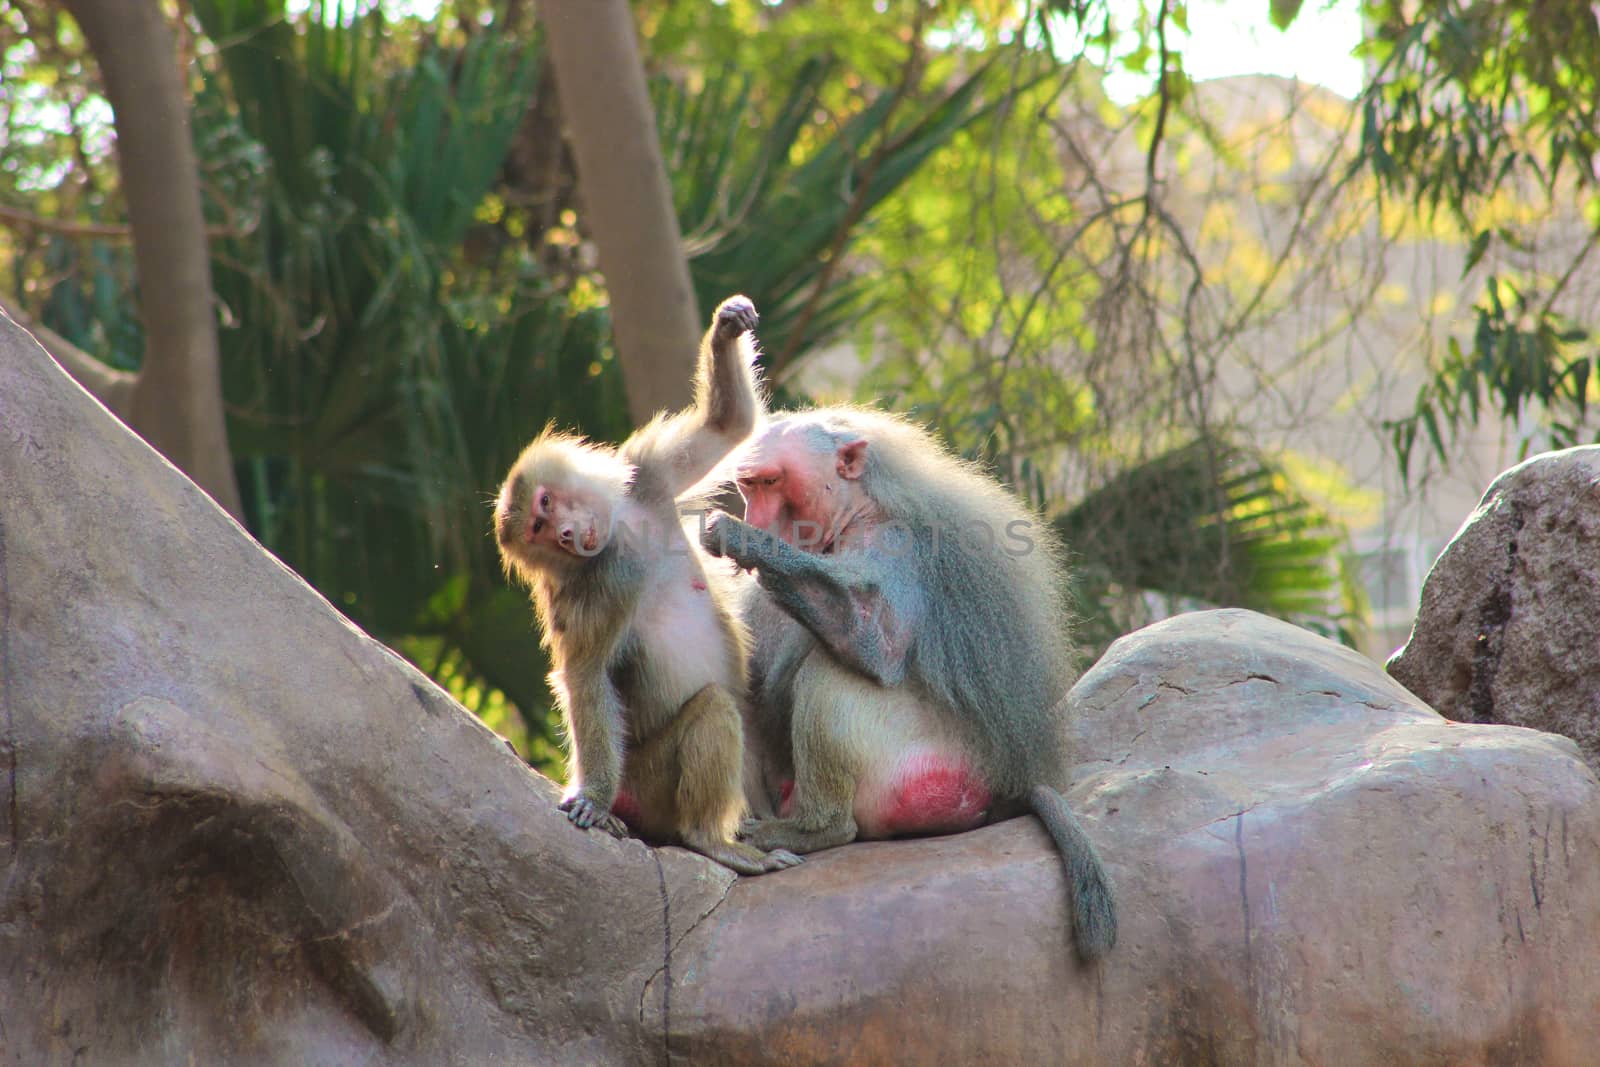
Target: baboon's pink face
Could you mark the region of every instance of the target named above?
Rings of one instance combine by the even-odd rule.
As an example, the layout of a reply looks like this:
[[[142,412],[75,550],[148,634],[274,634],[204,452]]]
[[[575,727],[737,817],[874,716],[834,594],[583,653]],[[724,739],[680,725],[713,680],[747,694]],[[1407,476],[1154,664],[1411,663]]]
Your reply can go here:
[[[848,517],[859,507],[861,499],[860,479],[866,443],[858,440],[837,448],[819,444],[812,438],[778,423],[769,427],[753,444],[738,471],[737,484],[745,503],[745,522],[808,551],[827,552]]]
[[[495,522],[496,536],[502,552],[528,565],[536,566],[553,558],[586,558],[594,556],[604,548],[607,537],[607,511],[603,501],[591,500],[590,495],[569,487],[531,483],[513,478],[503,489],[496,508]]]

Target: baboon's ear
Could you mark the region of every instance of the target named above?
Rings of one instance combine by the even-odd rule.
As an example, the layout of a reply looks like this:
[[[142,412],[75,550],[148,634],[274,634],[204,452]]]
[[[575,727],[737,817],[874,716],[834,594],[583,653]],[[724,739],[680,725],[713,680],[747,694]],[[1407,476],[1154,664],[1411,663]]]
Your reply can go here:
[[[836,455],[837,471],[840,476],[849,480],[859,479],[864,472],[868,442],[864,439],[857,439],[839,447]]]

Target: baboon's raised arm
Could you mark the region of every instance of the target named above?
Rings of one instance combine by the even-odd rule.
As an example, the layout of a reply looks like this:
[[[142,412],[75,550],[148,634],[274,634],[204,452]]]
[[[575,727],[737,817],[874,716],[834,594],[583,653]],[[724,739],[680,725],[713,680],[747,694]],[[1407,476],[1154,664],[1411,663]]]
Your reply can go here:
[[[753,332],[759,319],[752,302],[744,296],[731,296],[719,306],[702,341],[696,375],[694,404],[678,413],[659,416],[631,436],[620,449],[622,457],[636,468],[632,495],[643,501],[673,500],[702,480],[753,431],[761,410],[754,367],[757,352]]]

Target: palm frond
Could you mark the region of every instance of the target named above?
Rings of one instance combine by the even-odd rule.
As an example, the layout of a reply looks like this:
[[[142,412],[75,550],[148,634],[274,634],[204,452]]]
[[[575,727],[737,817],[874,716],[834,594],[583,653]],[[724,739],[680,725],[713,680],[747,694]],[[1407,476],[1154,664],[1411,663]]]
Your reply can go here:
[[[940,148],[997,104],[979,96],[988,74],[986,66],[955,83],[932,104],[905,116],[887,91],[846,120],[816,148],[807,146],[808,125],[837,66],[820,58],[804,65],[767,120],[747,75],[720,73],[695,92],[661,78],[653,82],[653,92],[665,157],[673,177],[676,207],[691,250],[690,266],[698,302],[705,314],[732,291],[748,294],[762,311],[762,338],[767,351],[806,351],[824,345],[861,319],[871,306],[872,279],[836,270],[826,275],[830,283],[818,294],[830,257],[843,255],[872,212]]]
[[[1089,640],[1103,642],[1124,628],[1106,606],[1118,590],[1125,596],[1146,593],[1162,596],[1171,607],[1244,606],[1348,639],[1359,612],[1340,558],[1348,537],[1340,524],[1297,492],[1283,472],[1260,453],[1225,441],[1203,438],[1125,470],[1054,519],[1052,525],[1069,546],[1078,573],[1075,598],[1093,633]]]

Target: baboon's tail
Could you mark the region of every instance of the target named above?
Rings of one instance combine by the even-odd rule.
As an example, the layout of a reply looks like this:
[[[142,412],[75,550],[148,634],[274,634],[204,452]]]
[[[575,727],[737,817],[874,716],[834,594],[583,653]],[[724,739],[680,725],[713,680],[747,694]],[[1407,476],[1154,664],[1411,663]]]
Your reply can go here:
[[[1059,792],[1049,786],[1037,785],[1031,789],[1028,798],[1031,809],[1043,823],[1062,855],[1070,887],[1074,943],[1079,957],[1083,962],[1092,962],[1106,955],[1114,945],[1117,937],[1117,922],[1114,888],[1093,844]]]

